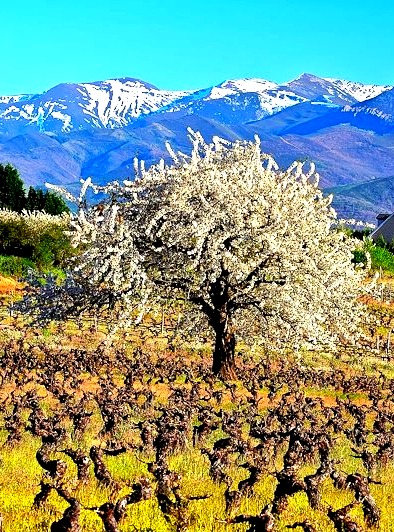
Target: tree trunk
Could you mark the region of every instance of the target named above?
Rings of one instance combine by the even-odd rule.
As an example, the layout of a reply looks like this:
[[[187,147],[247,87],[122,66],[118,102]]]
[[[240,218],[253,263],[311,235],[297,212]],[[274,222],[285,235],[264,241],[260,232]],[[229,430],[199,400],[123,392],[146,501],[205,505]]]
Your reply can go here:
[[[216,317],[216,319],[211,321],[215,334],[215,346],[213,354],[213,361],[212,370],[214,374],[218,376],[223,380],[236,380],[235,361],[235,337],[234,328],[231,319],[225,311],[220,311]]]

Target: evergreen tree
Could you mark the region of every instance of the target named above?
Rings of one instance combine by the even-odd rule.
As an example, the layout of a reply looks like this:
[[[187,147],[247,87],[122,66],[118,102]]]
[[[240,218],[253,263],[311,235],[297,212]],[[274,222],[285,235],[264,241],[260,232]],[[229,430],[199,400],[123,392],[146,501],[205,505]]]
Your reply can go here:
[[[27,198],[25,206],[26,210],[30,212],[37,210],[38,196],[36,189],[34,187],[30,186],[28,191]]]
[[[69,212],[69,209],[66,204],[62,197],[55,193],[50,191],[47,191],[44,196],[44,205],[43,210],[48,214],[55,215],[59,215],[65,212]]]
[[[37,201],[35,210],[40,211],[44,211],[45,209],[45,195],[42,189],[36,189],[37,197],[36,196],[36,201]]]
[[[0,164],[0,208],[5,209],[9,209],[17,212],[21,212],[25,206],[26,200],[26,196],[23,182],[19,175],[18,171],[10,164],[5,164],[7,165]]]
[[[57,194],[50,191],[43,192],[43,189],[37,189],[31,186],[30,187],[27,196],[25,207],[29,212],[38,211],[42,211],[52,215],[58,215],[64,212],[69,212],[69,209],[63,199]]]
[[[39,211],[54,215],[58,215],[64,212],[69,212],[69,208],[61,196],[54,192],[50,191],[45,192],[41,189],[30,186],[26,196],[24,184],[16,168],[9,164],[4,165],[0,163],[0,209],[6,209],[20,213],[24,209],[30,212]]]

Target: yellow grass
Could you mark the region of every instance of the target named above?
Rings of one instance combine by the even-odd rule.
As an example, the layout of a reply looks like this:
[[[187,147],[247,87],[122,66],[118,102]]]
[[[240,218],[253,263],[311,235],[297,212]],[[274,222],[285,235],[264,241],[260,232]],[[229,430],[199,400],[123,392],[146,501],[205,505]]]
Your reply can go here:
[[[8,295],[12,294],[17,293],[23,290],[23,284],[19,282],[14,279],[0,275],[0,297],[3,295]]]
[[[0,512],[4,520],[4,530],[8,532],[41,531],[48,530],[52,522],[60,518],[67,505],[56,493],[52,494],[41,510],[31,510],[33,500],[44,474],[34,457],[41,441],[26,431],[22,442],[12,447],[0,447]],[[246,531],[247,525],[230,525],[225,522],[229,517],[225,512],[223,493],[226,486],[214,483],[208,475],[209,463],[206,457],[189,442],[187,450],[170,458],[170,467],[182,474],[182,493],[186,496],[210,494],[210,499],[190,502],[190,512],[193,516],[192,532]],[[20,342],[24,349],[41,357],[44,350],[56,354],[63,353],[64,357],[74,348],[95,350],[105,337],[105,330],[91,331],[87,326],[80,328],[73,322],[59,328],[54,324],[43,330],[26,329],[22,319],[8,318],[3,321],[0,336],[0,347]],[[52,458],[60,458],[68,463],[66,479],[73,488],[73,495],[86,507],[97,506],[109,500],[113,501],[131,491],[129,486],[143,475],[154,481],[144,462],[152,461],[152,456],[129,452],[118,457],[106,457],[106,463],[115,480],[123,486],[119,491],[101,486],[90,471],[90,482],[80,485],[76,484],[76,469],[71,459],[60,453],[54,453]],[[394,370],[390,362],[384,361],[370,353],[363,359],[353,359],[345,354],[336,357],[328,353],[315,354],[303,352],[303,365],[312,367],[341,369],[349,375],[373,374],[377,367],[389,377],[394,377]],[[128,506],[127,515],[118,527],[123,531],[169,532],[175,528],[164,519],[155,499]],[[300,493],[290,497],[288,507],[276,522],[278,532],[287,530],[286,525],[308,518],[313,522],[318,532],[333,532],[333,526],[323,512],[310,509],[305,494]],[[394,464],[389,464],[372,474],[383,483],[369,486],[382,512],[379,532],[394,531],[394,515],[392,508],[394,497]],[[276,483],[274,475],[268,473],[258,484],[254,495],[243,499],[237,513],[256,514],[272,499]],[[128,345],[130,351],[138,344],[151,351],[153,359],[176,356],[189,362],[197,355],[185,345],[175,353],[168,352],[166,339],[150,337],[144,343],[133,330],[133,345]],[[368,476],[361,461],[354,456],[345,437],[338,437],[332,456],[340,461],[341,468],[348,473],[357,471]],[[92,445],[102,443],[98,434],[102,426],[101,418],[96,408],[88,429],[81,441],[76,442],[70,430],[64,446],[74,447],[81,446],[87,453]],[[324,506],[331,505],[336,509],[354,500],[351,491],[335,489],[328,478],[322,486],[322,498]],[[221,406],[225,410],[237,412],[248,393],[240,382],[235,392],[236,402],[225,390]],[[332,389],[312,387],[303,390],[308,397],[321,398],[326,406],[334,406],[336,397],[343,394]],[[82,508],[80,523],[84,532],[102,532],[102,522],[94,512]],[[43,387],[31,383],[19,385],[24,390],[36,386],[44,408],[50,413],[55,413],[58,403]],[[168,401],[170,389],[168,384],[152,382],[150,386],[156,405],[165,405]],[[265,411],[278,401],[288,389],[285,385],[273,401],[269,402],[267,389],[259,390],[260,410]],[[0,403],[9,408],[8,399],[17,386],[14,382],[1,381],[0,386]],[[98,377],[84,374],[81,391],[96,393],[99,389]],[[127,425],[117,427],[117,437],[132,441],[138,439],[133,428]],[[248,475],[238,465],[235,456],[231,471],[235,483]],[[0,293],[6,293],[2,287],[13,286],[15,291],[23,288],[14,281],[0,277]],[[147,375],[133,382],[133,388],[144,395]],[[355,404],[370,404],[362,392],[351,396]],[[364,523],[361,510],[358,506],[350,514],[359,524]],[[318,463],[305,464],[302,473],[307,474],[314,472]],[[5,442],[7,433],[0,418],[0,443]],[[201,382],[201,395],[205,396],[213,384]],[[276,467],[280,467],[284,449],[277,449]],[[109,368],[101,367],[101,374],[111,373]],[[114,375],[121,385],[123,375]]]

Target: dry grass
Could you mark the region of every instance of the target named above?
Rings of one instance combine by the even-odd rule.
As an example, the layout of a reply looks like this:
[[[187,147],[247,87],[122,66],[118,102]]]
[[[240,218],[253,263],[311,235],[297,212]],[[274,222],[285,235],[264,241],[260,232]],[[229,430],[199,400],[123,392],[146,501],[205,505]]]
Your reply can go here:
[[[0,297],[7,295],[5,296],[21,293],[24,287],[23,283],[21,283],[12,278],[0,275]]]

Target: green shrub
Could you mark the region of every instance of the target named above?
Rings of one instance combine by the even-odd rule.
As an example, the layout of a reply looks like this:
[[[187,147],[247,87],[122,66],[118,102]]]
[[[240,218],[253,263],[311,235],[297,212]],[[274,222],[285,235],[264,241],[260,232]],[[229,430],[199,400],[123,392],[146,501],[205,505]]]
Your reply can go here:
[[[56,267],[63,266],[66,262],[76,251],[71,247],[69,238],[65,235],[64,230],[60,227],[53,227],[40,234],[34,243],[32,248],[31,257],[37,266],[39,270],[44,271],[53,266]]]
[[[365,250],[361,249],[357,249],[353,251],[353,257],[352,262],[357,265],[363,264],[364,266],[367,262],[367,253]]]
[[[371,265],[373,270],[377,270],[381,268],[385,272],[394,274],[394,256],[392,252],[385,248],[377,246],[371,246],[368,250],[370,254],[371,258]]]
[[[352,262],[355,264],[368,264],[367,255],[369,253],[371,269],[376,271],[381,269],[384,273],[394,275],[394,257],[393,248],[386,243],[383,238],[379,238],[376,242],[369,238],[364,238],[362,247],[358,246],[356,248],[353,252],[353,257]]]
[[[62,268],[66,263],[77,251],[71,247],[69,238],[66,234],[70,220],[68,215],[54,216],[42,213],[18,213],[0,209],[0,255],[16,257],[29,260],[37,270],[44,272],[54,268]],[[20,275],[19,271],[14,275]]]
[[[29,269],[34,269],[35,265],[33,261],[23,257],[13,256],[8,256],[0,255],[0,273],[7,276],[20,277],[26,277],[28,273]]]

